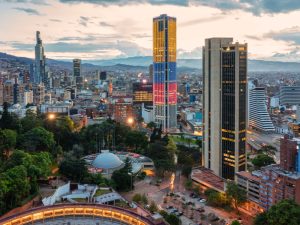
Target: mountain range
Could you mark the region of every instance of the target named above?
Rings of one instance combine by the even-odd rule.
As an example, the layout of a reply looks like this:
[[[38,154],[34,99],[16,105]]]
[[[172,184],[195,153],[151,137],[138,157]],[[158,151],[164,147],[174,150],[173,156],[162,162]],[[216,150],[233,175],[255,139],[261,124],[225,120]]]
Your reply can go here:
[[[148,67],[152,62],[152,56],[135,56],[137,57],[119,58],[104,60],[83,60],[82,64],[83,68],[88,70],[99,69],[111,71],[116,70],[141,71],[148,71]],[[248,72],[268,72],[272,71],[293,72],[300,72],[300,63],[296,62],[265,61],[263,60],[254,60],[248,59]],[[178,72],[188,72],[201,73],[202,67],[202,59],[178,59],[177,64]],[[0,60],[16,61],[27,64],[33,63],[33,59],[23,57],[19,57],[0,52]],[[47,63],[50,67],[52,66],[56,66],[68,69],[72,69],[72,60],[67,60],[65,61],[61,60],[47,59]]]

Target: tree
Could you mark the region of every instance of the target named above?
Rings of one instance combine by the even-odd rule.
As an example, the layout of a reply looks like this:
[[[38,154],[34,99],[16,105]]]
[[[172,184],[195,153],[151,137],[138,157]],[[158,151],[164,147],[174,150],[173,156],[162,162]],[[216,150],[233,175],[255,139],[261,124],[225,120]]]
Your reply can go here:
[[[148,203],[148,199],[146,195],[145,196],[145,192],[141,197],[141,200],[144,205],[147,205]]]
[[[157,141],[153,143],[150,143],[149,147],[146,149],[145,154],[146,155],[150,157],[154,162],[157,173],[163,176],[166,171],[173,171],[174,169],[175,164],[174,163],[174,153],[170,151],[166,148],[166,143],[162,141]]]
[[[180,220],[177,216],[173,214],[170,214],[166,216],[165,220],[171,225],[181,225],[181,221]]]
[[[230,199],[232,201],[235,208],[239,213],[238,206],[239,206],[247,200],[246,191],[242,189],[236,184],[233,182],[229,182],[228,184],[227,182],[227,187],[226,194],[229,200]]]
[[[26,132],[25,134],[21,135],[18,141],[19,146],[27,150],[28,151],[51,151],[55,144],[53,133],[50,132],[41,127],[36,127]]]
[[[168,137],[167,143],[168,142],[166,147],[168,151],[172,154],[175,154],[177,151],[177,147],[175,143],[172,138]]]
[[[193,186],[193,183],[191,179],[188,179],[185,184],[185,188],[188,190],[191,190]]]
[[[127,173],[124,170],[120,169],[122,170],[117,170],[113,172],[111,179],[114,181],[116,189],[119,191],[129,191],[131,188],[131,181],[132,177]]]
[[[139,203],[141,202],[142,198],[141,194],[138,193],[134,195],[132,199],[132,201]]]
[[[17,137],[17,133],[13,130],[7,129],[3,129],[5,130],[0,130],[0,156],[2,159],[7,158],[8,158],[9,152],[11,150],[15,148],[16,144]]]
[[[230,224],[233,225],[241,225],[241,223],[239,221],[235,220]]]
[[[26,132],[36,127],[42,127],[43,123],[41,118],[38,117],[36,113],[31,110],[27,110],[26,113],[25,117],[20,120],[22,127],[22,132]]]
[[[79,182],[85,177],[86,177],[88,173],[86,165],[84,160],[80,159],[65,158],[61,163],[59,166],[60,173],[70,179],[74,181]]]
[[[137,152],[139,148],[141,149],[145,149],[147,147],[148,141],[146,134],[143,132],[138,131],[134,130],[131,130],[127,132],[125,139],[125,144],[130,147],[134,147],[135,152]]]
[[[20,165],[13,168],[9,169],[5,172],[1,174],[0,179],[8,183],[7,184],[8,189],[6,194],[4,198],[7,204],[7,209],[10,209],[16,206],[20,205],[21,202],[24,197],[28,195],[30,190],[30,186],[29,182],[27,178],[27,172],[25,166],[21,165]]]
[[[300,224],[300,207],[294,200],[286,199],[287,200],[283,200],[275,205],[272,206],[267,213],[267,223],[271,225],[298,225]]]
[[[182,168],[182,174],[186,177],[188,178],[190,175],[192,171],[192,166],[190,165],[184,165]]]
[[[261,147],[258,151],[259,154],[266,153],[264,154],[271,155],[275,155],[275,154],[277,151],[278,150],[274,147],[270,145],[265,145]]]
[[[267,212],[264,212],[259,214],[255,217],[254,221],[254,225],[269,225],[267,219]]]
[[[272,164],[276,163],[275,162],[274,159],[266,154],[259,154],[252,160],[252,164],[258,168]]]
[[[159,210],[158,209],[158,208],[155,202],[153,201],[151,201],[151,203],[149,207],[150,212],[153,213]]]
[[[2,118],[1,116],[0,123],[0,129],[8,129],[17,130],[15,131],[19,132],[21,128],[21,126],[20,122],[16,114],[8,112],[8,106],[9,106],[7,102],[4,102],[3,107]]]
[[[147,124],[147,128],[151,128],[150,129],[156,128],[156,126],[155,122],[152,121]]]
[[[82,157],[84,154],[84,150],[82,146],[77,144],[74,144],[72,150],[73,155],[78,159]]]

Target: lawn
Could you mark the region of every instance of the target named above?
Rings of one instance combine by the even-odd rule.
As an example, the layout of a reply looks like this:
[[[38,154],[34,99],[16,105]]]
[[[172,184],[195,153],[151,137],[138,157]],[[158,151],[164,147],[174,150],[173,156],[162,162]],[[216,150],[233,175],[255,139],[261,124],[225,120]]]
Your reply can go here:
[[[176,135],[171,135],[173,136],[170,136],[174,142],[178,144],[179,143],[192,144],[196,145],[197,144],[195,139],[181,137]]]
[[[110,193],[112,191],[108,190],[105,190],[97,189],[96,193],[95,193],[94,197],[97,197],[101,195]]]

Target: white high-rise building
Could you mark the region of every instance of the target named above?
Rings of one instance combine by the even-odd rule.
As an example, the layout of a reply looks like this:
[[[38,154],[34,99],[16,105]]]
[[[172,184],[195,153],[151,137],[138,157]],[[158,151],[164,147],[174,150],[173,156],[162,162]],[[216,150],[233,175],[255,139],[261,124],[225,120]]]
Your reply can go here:
[[[248,117],[249,127],[259,130],[263,132],[274,132],[275,128],[271,120],[269,113],[267,109],[266,99],[265,88],[263,87],[257,87],[252,83],[254,82],[249,82],[248,89],[248,106],[249,110]]]
[[[33,91],[31,90],[29,91],[24,91],[24,96],[23,103],[26,107],[27,104],[32,104],[33,102]]]
[[[211,169],[215,174],[224,178],[234,180],[236,172],[246,170],[246,130],[247,118],[246,114],[247,110],[247,44],[233,43],[233,38],[211,38],[205,40],[205,45],[203,48],[203,114],[204,118],[203,131],[203,165],[207,168]]]

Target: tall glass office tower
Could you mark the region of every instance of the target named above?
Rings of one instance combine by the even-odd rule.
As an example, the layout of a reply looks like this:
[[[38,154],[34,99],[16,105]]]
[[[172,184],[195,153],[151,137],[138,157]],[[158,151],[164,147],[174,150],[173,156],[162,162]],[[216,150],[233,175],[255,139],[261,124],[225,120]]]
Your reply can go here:
[[[45,60],[44,49],[42,41],[40,37],[40,31],[37,31],[36,33],[36,37],[35,54],[35,69],[33,82],[37,84],[41,83],[39,82],[44,82],[44,79],[46,79],[45,72]]]
[[[205,45],[203,48],[203,111],[204,118],[203,137],[203,154],[204,166],[214,171],[217,175],[227,179],[234,180],[236,172],[243,171],[246,169],[246,140],[247,110],[247,44],[233,43],[233,38],[211,38],[205,40]]]
[[[175,130],[177,126],[177,118],[176,114],[177,108],[177,91],[176,68],[176,18],[167,16],[166,14],[163,14],[153,19],[153,91],[153,95],[154,117],[155,121],[158,125],[162,127],[163,131],[167,132],[171,130]]]

